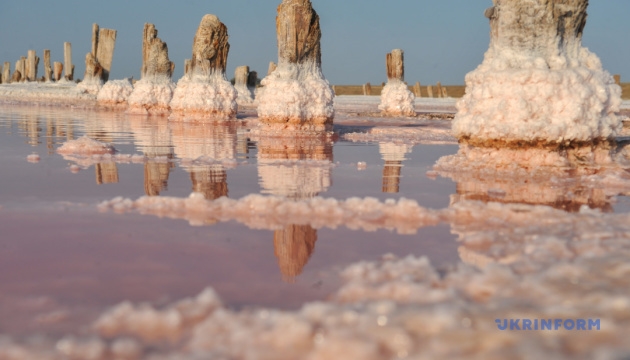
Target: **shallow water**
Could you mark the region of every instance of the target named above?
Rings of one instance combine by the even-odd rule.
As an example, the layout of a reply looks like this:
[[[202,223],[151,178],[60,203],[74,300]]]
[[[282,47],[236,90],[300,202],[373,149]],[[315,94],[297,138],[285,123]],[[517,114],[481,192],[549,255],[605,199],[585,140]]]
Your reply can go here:
[[[49,108],[0,107],[0,184],[0,226],[3,230],[0,239],[0,319],[0,333],[27,334],[37,331],[64,333],[76,331],[75,324],[87,324],[101,311],[124,300],[162,303],[190,295],[207,286],[215,288],[227,305],[236,308],[255,306],[294,309],[308,301],[324,299],[339,286],[337,271],[353,262],[376,259],[385,253],[427,255],[438,267],[458,262],[457,245],[447,225],[422,228],[414,235],[401,235],[385,230],[368,232],[345,229],[315,229],[302,225],[276,231],[253,230],[234,222],[214,223],[192,226],[186,221],[131,214],[100,213],[97,204],[119,196],[134,199],[144,196],[187,197],[192,191],[202,192],[208,200],[224,196],[239,198],[255,193],[301,199],[319,196],[327,198],[374,197],[380,199],[407,197],[427,208],[446,208],[456,187],[450,179],[431,179],[425,175],[438,158],[457,151],[454,145],[401,145],[323,140],[249,139],[244,126],[175,123],[163,118],[136,117],[118,113]],[[119,157],[96,159],[90,156],[61,156],[54,151],[66,141],[85,136],[114,145]],[[39,160],[26,157],[38,153]],[[356,165],[365,161],[365,170]]]

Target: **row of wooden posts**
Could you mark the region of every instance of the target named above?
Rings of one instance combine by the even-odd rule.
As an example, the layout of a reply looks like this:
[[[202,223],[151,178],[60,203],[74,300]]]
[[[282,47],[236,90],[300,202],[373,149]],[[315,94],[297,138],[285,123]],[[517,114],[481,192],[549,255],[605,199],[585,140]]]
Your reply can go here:
[[[13,74],[11,74],[11,63],[7,62],[0,66],[0,83],[5,84],[22,82],[47,81],[59,81],[63,78],[72,82],[74,75],[74,70],[75,66],[72,63],[72,55],[71,44],[67,42],[64,45],[64,63],[55,62],[51,65],[50,55],[51,51],[47,49],[43,51],[44,57],[44,77],[37,78],[40,59],[36,54],[36,50],[28,50],[28,57],[22,57],[16,62]],[[64,74],[62,74],[64,68],[66,69]]]
[[[447,89],[444,85],[443,87],[439,81],[435,88],[435,93],[434,90],[434,86],[430,85],[426,87],[427,93],[429,98],[437,97],[438,98],[447,98],[449,97]],[[423,97],[420,82],[416,82],[416,83],[410,90],[419,98]],[[361,86],[363,87],[363,96],[369,96],[373,95],[372,86],[369,82]],[[337,86],[333,85],[332,87],[336,94],[337,92]],[[381,88],[385,88],[385,82],[381,83]]]

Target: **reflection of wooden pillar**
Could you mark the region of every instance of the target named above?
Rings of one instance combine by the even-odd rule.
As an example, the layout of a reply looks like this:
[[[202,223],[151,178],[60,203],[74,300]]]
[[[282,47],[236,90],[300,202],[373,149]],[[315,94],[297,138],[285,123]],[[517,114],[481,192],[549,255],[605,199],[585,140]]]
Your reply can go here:
[[[227,174],[225,169],[216,167],[217,168],[211,168],[200,170],[193,170],[190,174],[191,180],[193,184],[193,191],[204,195],[207,200],[214,200],[223,196],[228,197]]]
[[[317,231],[308,225],[291,225],[283,230],[279,230],[274,233],[274,249],[283,278],[287,282],[295,282],[295,278],[302,273],[304,267],[308,262],[314,250],[317,239]]]
[[[383,172],[383,181],[382,192],[387,193],[398,193],[399,191],[400,177],[401,175],[402,161],[386,161],[385,166]]]
[[[116,163],[100,163],[95,165],[96,177],[96,181],[98,185],[107,184],[118,183],[119,181],[118,172]]]
[[[149,161],[145,163],[144,170],[144,182],[145,194],[148,196],[159,196],[162,191],[167,190],[170,171],[175,165],[171,162],[166,163],[160,162]]]

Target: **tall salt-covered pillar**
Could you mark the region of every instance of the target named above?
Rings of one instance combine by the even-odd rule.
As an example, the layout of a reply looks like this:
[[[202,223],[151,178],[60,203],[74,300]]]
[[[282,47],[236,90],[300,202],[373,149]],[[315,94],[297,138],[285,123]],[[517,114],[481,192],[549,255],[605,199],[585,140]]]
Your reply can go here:
[[[400,49],[396,49],[386,55],[386,62],[388,81],[381,94],[381,103],[378,108],[386,115],[392,115],[413,116],[416,114],[414,104],[415,96],[404,82],[404,52]]]
[[[141,114],[152,114],[165,115],[170,112],[170,105],[176,86],[172,79],[172,74],[176,65],[169,60],[167,44],[157,37],[158,33],[153,24],[145,24],[143,35],[143,63],[141,75],[141,80],[136,83],[132,92],[128,100],[129,106],[129,112]]]
[[[460,142],[479,147],[518,147],[559,148],[594,144],[612,141],[622,125],[615,113],[619,110],[621,89],[615,84],[612,76],[603,69],[599,58],[581,45],[582,34],[586,23],[588,0],[494,0],[494,6],[486,10],[485,15],[490,19],[491,31],[490,46],[481,65],[466,76],[466,95],[457,103],[458,111],[453,124],[453,130]]]
[[[320,45],[321,31],[318,16],[309,0],[284,0],[278,8],[277,24],[278,46],[278,68],[262,81],[263,88],[260,92],[259,99],[258,113],[261,121],[268,129],[280,131],[293,130],[319,131],[331,129],[334,115],[333,102],[334,94],[328,82],[323,76],[321,68],[321,49]]]
[[[235,117],[237,110],[237,91],[227,79],[225,73],[229,48],[227,27],[214,15],[205,15],[202,20],[195,36],[193,47],[193,55],[189,71],[178,83],[170,104],[173,118],[179,118],[199,120],[228,119]]]

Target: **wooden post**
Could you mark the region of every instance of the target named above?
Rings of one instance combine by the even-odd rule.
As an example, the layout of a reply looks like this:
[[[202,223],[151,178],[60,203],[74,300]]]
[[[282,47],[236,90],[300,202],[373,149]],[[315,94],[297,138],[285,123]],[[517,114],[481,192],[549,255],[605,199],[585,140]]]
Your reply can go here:
[[[427,90],[428,96],[429,98],[433,98],[434,97],[433,94],[433,89],[431,85],[429,85],[428,87],[427,85]]]
[[[366,84],[363,84],[363,95],[366,96],[367,96],[367,93]]]
[[[437,85],[437,97],[440,98],[442,97],[442,87],[440,82],[438,80]]]
[[[103,70],[102,73],[101,78],[104,82],[108,81],[111,69],[116,40],[117,32],[116,30],[106,29],[100,29],[98,39],[98,43],[96,52],[95,57],[97,61],[101,66]]]
[[[4,68],[2,74],[2,82],[5,84],[7,84],[11,82],[10,63],[11,62],[5,62],[4,64]]]
[[[64,62],[65,76],[64,76],[66,80],[71,81],[73,80],[74,70],[74,66],[72,63],[72,56],[71,43],[65,41],[64,46]]]
[[[621,79],[620,75],[614,75],[614,79],[616,84],[619,85],[621,85]]]
[[[185,65],[184,69],[185,71],[185,75],[188,75],[191,69],[192,64],[192,60],[190,59],[185,59]]]
[[[332,87],[333,92],[335,96],[337,95],[336,88],[336,86],[334,85],[330,86]]]
[[[15,65],[15,69],[10,82],[15,83],[20,82],[22,79],[22,71],[24,71],[24,65],[23,67],[24,60],[21,59],[17,61]]]
[[[44,77],[46,82],[50,82],[52,79],[52,70],[50,56],[50,50],[46,49],[44,51]]]
[[[372,88],[370,83],[368,82],[366,85],[366,95],[371,96],[372,94]]]
[[[268,70],[268,72],[267,76],[271,75],[277,68],[277,66],[274,62],[270,62]]]
[[[395,80],[404,81],[404,51],[400,49],[394,49],[391,53],[387,54],[386,58],[386,62],[388,81]]]
[[[63,69],[63,64],[59,62],[54,62],[53,67],[54,65],[54,80],[59,82],[62,77]]]
[[[444,98],[448,98],[448,94],[446,86],[443,86],[442,89],[442,97]]]
[[[241,87],[246,87],[247,85],[248,76],[249,72],[249,66],[241,66],[236,68],[235,73],[235,84],[234,84],[236,88]]]
[[[91,52],[94,57],[98,59],[98,53],[99,33],[99,25],[95,23],[93,25],[92,35]]]
[[[145,23],[143,33],[143,62],[141,74],[142,79],[166,78],[171,79],[174,68],[174,63],[169,60],[168,53],[168,48],[165,42],[157,37],[158,32],[154,24]]]
[[[2,65],[0,65],[0,84],[4,83],[2,73],[3,75],[2,69]]]
[[[416,82],[414,89],[415,96],[419,98],[421,98],[422,97],[421,88],[420,82]]]
[[[247,87],[253,92],[254,92],[257,86],[257,84],[258,76],[256,71],[250,71],[248,74],[247,83]]]

